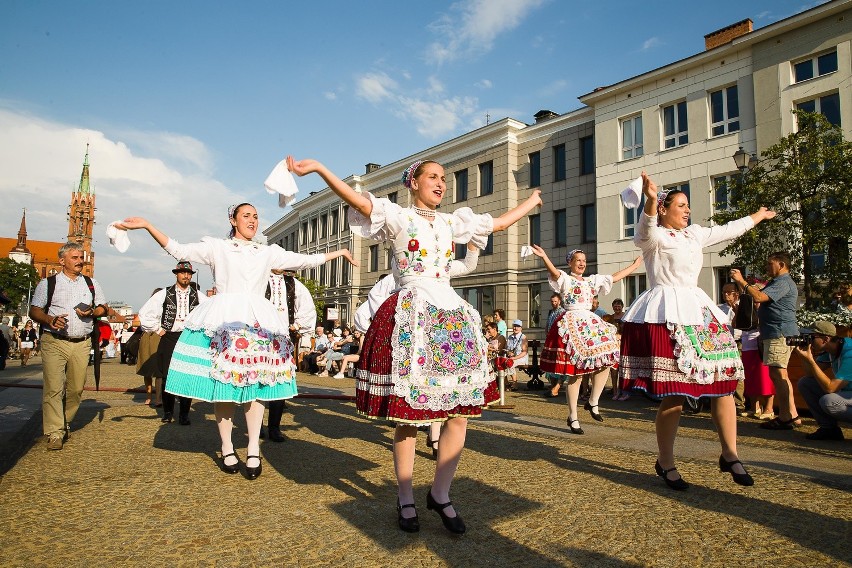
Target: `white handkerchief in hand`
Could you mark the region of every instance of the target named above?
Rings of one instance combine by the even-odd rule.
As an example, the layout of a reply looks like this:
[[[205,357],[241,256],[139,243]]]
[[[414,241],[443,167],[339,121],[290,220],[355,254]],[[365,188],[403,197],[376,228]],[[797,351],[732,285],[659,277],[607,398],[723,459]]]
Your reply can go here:
[[[520,254],[522,260],[525,261],[526,257],[529,256],[533,255],[533,251],[532,247],[527,245],[522,245]]]
[[[115,247],[119,252],[123,253],[127,251],[130,244],[127,230],[118,228],[114,225],[122,223],[120,221],[116,221],[107,225],[106,233],[111,246]]]
[[[264,185],[268,193],[272,194],[279,193],[279,207],[285,207],[294,200],[298,190],[294,177],[291,172],[287,169],[286,162],[283,160],[277,164],[264,183]]]
[[[641,176],[632,181],[628,186],[628,187],[621,192],[621,199],[624,207],[634,209],[640,205],[642,197],[642,190],[643,182]]]

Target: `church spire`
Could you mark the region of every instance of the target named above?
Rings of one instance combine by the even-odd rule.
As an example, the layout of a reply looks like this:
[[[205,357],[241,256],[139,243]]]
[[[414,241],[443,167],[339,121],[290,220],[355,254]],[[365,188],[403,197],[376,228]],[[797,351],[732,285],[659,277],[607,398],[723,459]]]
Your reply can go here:
[[[79,193],[86,194],[94,193],[90,186],[89,171],[89,157],[88,153],[89,145],[87,142],[86,154],[85,155],[80,181],[77,192]]]
[[[20,263],[31,264],[33,256],[27,247],[27,235],[25,218],[26,211],[24,208],[16,246],[9,252],[9,258]]]

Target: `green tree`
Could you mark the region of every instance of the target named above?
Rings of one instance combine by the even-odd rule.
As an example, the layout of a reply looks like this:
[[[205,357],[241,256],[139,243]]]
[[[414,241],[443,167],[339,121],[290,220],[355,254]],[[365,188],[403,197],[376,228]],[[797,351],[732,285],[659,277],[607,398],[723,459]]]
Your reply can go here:
[[[33,292],[40,278],[32,265],[28,264],[19,263],[9,258],[0,258],[0,288],[12,302],[5,308],[10,311],[15,311],[26,308],[26,301],[29,293]]]
[[[850,255],[849,240],[852,233],[852,143],[844,139],[840,128],[829,123],[822,115],[795,110],[799,129],[765,150],[756,164],[730,182],[730,207],[719,211],[711,219],[717,223],[725,223],[765,206],[779,213],[773,221],[765,222],[731,242],[723,251],[736,257],[736,263],[748,267],[752,272],[763,273],[767,256],[776,251],[787,251],[792,257],[791,273],[797,281],[803,282],[806,308],[813,309],[825,301],[838,284],[850,279]]]
[[[300,282],[307,288],[313,298],[317,314],[318,324],[323,320],[324,314],[325,300],[324,302],[325,287],[315,280],[307,278],[299,278]]]

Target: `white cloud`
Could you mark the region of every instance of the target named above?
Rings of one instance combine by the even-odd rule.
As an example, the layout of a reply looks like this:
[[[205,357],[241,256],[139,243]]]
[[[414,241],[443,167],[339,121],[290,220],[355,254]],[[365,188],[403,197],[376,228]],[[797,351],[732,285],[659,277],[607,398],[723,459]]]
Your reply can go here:
[[[125,300],[138,310],[153,288],[171,282],[174,262],[143,230],[131,233],[131,249],[123,255],[109,247],[104,231],[110,222],[133,215],[144,216],[167,234],[183,242],[195,241],[204,235],[223,236],[227,233],[227,206],[242,199],[210,175],[212,163],[208,149],[200,141],[180,134],[136,131],[117,136],[75,125],[50,121],[6,107],[0,108],[0,172],[0,201],[6,214],[0,216],[0,235],[12,237],[18,233],[21,209],[26,207],[28,238],[33,240],[64,241],[67,235],[66,209],[72,191],[78,186],[87,142],[89,146],[90,178],[95,191],[97,209],[93,248],[96,255],[96,277],[103,286],[109,300]],[[212,279],[205,267],[200,273],[203,287],[210,287]]]
[[[491,89],[493,85],[492,81],[491,81],[487,79],[483,79],[475,83],[475,86],[482,89]]]
[[[641,49],[641,51],[646,51],[658,46],[662,44],[661,40],[657,37],[651,37],[643,42]]]
[[[517,27],[536,8],[543,4],[546,0],[463,0],[451,6],[449,13],[444,14],[436,21],[429,25],[429,30],[438,35],[439,39],[427,48],[426,58],[429,63],[437,65],[463,57],[475,57],[491,50],[494,42],[498,36]]]
[[[338,99],[336,93],[329,91],[327,91],[323,93],[324,98],[331,101]]]
[[[390,91],[397,89],[397,83],[385,73],[369,73],[356,79],[356,95],[372,103],[379,103],[391,96]]]

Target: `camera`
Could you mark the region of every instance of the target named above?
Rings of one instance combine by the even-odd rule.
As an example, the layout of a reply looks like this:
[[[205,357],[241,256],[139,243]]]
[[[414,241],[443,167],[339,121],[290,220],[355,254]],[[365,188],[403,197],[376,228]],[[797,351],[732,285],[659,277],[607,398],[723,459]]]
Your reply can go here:
[[[812,344],[814,338],[814,334],[809,333],[795,336],[786,337],[786,345],[804,349],[808,347]]]

